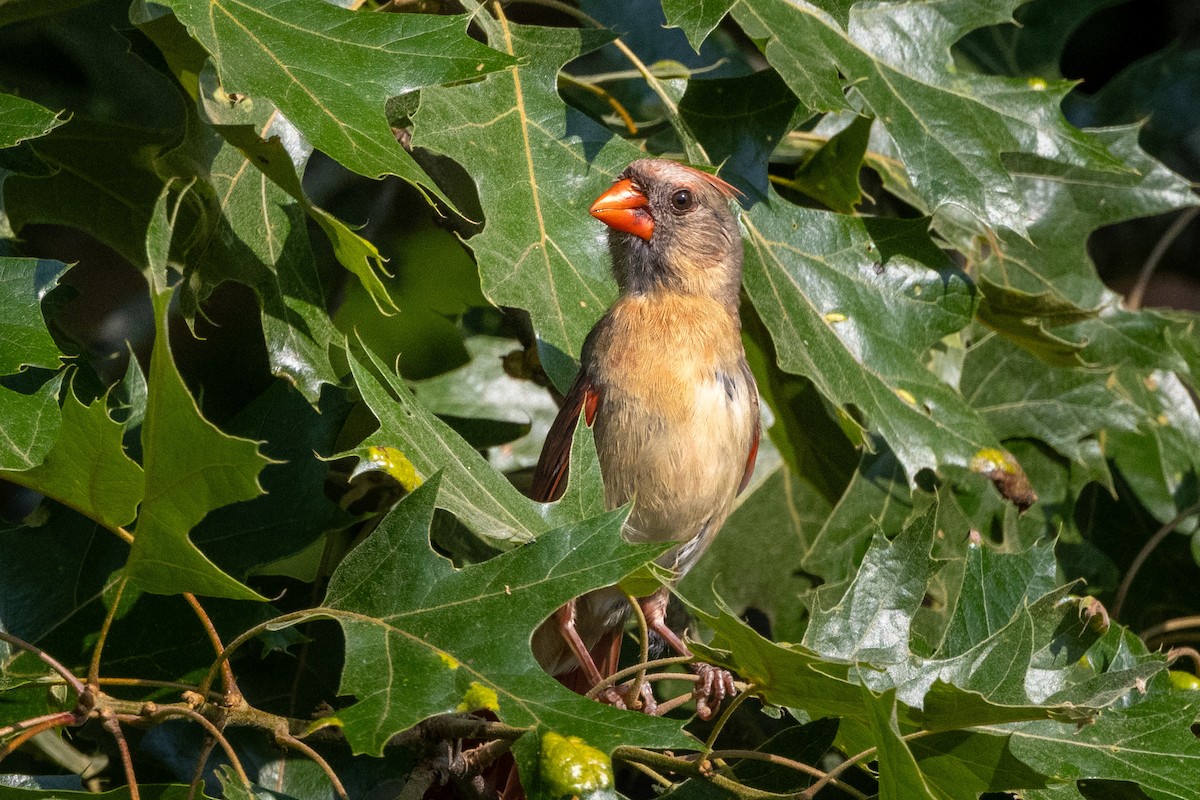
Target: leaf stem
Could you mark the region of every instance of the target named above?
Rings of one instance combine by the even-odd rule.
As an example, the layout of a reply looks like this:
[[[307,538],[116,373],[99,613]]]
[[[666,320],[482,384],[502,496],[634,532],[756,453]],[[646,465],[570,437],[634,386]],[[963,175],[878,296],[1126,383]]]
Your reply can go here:
[[[613,750],[613,758],[628,762],[636,762],[661,771],[673,772],[708,781],[716,787],[745,800],[765,800],[769,798],[785,798],[795,796],[774,793],[748,787],[720,774],[713,772],[705,767],[705,761],[683,759],[662,753],[637,747],[622,745]]]
[[[124,770],[131,800],[140,800],[140,792],[135,773],[130,750],[116,714],[109,709],[104,709],[101,713],[103,727],[112,735],[116,743]]]
[[[698,164],[711,164],[705,149],[688,130],[679,113],[678,106],[657,77],[631,48],[618,37],[611,42],[626,58],[662,103],[667,113],[668,118],[684,146],[689,160]],[[519,2],[547,7],[572,17],[590,26],[600,29],[606,28],[600,22],[583,11],[558,0],[512,0],[512,2]]]
[[[310,746],[284,730],[276,734],[276,741],[285,746],[297,750],[305,755],[322,769],[332,785],[335,791],[342,800],[349,800],[348,794],[344,786],[328,762]]]
[[[81,700],[88,695],[88,689],[82,681],[63,665],[51,656],[36,646],[14,635],[0,630],[0,641],[5,641],[36,656],[64,678],[67,683],[76,693]]]
[[[1145,641],[1150,642],[1167,634],[1182,630],[1200,628],[1200,615],[1194,615],[1175,618],[1148,628],[1140,633],[1139,637]]]
[[[1148,540],[1135,557],[1121,583],[1116,596],[1111,613],[1112,619],[1119,619],[1127,594],[1134,579],[1150,555],[1175,528],[1185,520],[1200,511],[1200,502],[1184,509],[1171,520],[1161,526],[1155,534]]]
[[[89,668],[87,682],[89,686],[98,689],[100,680],[99,674],[102,652],[112,625],[119,608],[121,598],[128,580],[127,576],[122,576],[117,585],[115,596],[102,624],[92,655]]]
[[[674,656],[644,662],[618,671],[607,677],[587,692],[585,696],[594,699],[604,689],[619,683],[627,678],[650,669],[678,664],[687,664],[695,659],[689,656]],[[680,675],[678,680],[693,680],[690,676]]]
[[[715,750],[708,753],[708,757],[714,759],[745,759],[761,761],[794,770],[819,779],[825,778],[828,774],[813,766],[781,756],[765,752],[750,750],[730,749],[732,750]],[[835,778],[828,781],[829,784],[854,797],[858,800],[867,800],[868,795],[853,787]]]
[[[1183,212],[1168,228],[1160,238],[1146,260],[1134,284],[1126,298],[1125,304],[1128,309],[1135,310],[1140,308],[1149,284],[1160,262],[1176,239],[1200,213],[1200,206],[1195,206]]]
[[[737,708],[748,698],[752,695],[753,684],[750,684],[744,689],[727,704],[718,718],[714,723],[711,731],[705,742],[705,751],[712,751],[714,743]]]

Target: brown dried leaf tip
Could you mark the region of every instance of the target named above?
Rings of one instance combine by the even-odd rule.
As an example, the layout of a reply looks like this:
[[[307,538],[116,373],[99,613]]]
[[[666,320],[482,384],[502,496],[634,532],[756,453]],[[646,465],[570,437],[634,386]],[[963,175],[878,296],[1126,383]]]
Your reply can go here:
[[[1010,453],[994,448],[983,448],[976,453],[969,464],[970,470],[988,477],[1002,496],[1014,504],[1020,512],[1024,512],[1037,501],[1036,492],[1020,465]]]

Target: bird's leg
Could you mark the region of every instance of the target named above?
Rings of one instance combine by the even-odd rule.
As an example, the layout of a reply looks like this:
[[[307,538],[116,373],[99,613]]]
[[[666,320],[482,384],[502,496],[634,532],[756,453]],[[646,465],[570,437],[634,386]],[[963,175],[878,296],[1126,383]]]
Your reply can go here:
[[[580,636],[576,627],[576,600],[571,600],[560,608],[555,614],[560,633],[583,671],[584,675],[593,687],[604,679],[591,654]],[[601,701],[622,709],[627,708],[624,700],[614,687],[609,687],[597,697]]]
[[[732,674],[728,671],[705,663],[693,663],[688,666],[700,677],[693,690],[697,715],[704,720],[710,719],[725,697],[735,695],[737,691]],[[649,628],[663,638],[669,646],[681,655],[689,657],[693,655],[678,635],[666,625],[665,619],[669,598],[669,590],[663,587],[650,596],[638,599]]]

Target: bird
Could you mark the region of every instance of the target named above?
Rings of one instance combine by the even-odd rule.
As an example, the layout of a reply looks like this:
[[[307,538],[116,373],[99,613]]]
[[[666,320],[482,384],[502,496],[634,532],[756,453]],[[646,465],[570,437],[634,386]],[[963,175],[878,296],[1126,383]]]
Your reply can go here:
[[[587,336],[581,350],[581,367],[548,434],[532,479],[532,496],[545,503],[560,498],[565,489],[573,434],[580,417],[592,429],[603,480],[605,504],[610,510],[633,502],[622,533],[626,541],[674,543],[657,561],[676,581],[692,567],[722,527],[752,475],[761,433],[758,392],[742,346],[739,306],[743,253],[741,234],[730,204],[740,192],[718,176],[670,160],[650,157],[632,162],[590,207],[590,214],[608,226],[608,243],[619,296]],[[631,608],[624,592],[606,586],[567,603],[533,632],[532,647],[540,666],[570,688],[583,694],[615,671],[626,620]],[[696,714],[706,720],[735,687],[729,672],[697,663]],[[650,629],[681,655],[692,655],[683,641],[665,622],[670,590],[666,587],[638,600]],[[611,686],[599,694],[601,701],[654,713],[653,695],[644,686],[640,698],[627,697]]]

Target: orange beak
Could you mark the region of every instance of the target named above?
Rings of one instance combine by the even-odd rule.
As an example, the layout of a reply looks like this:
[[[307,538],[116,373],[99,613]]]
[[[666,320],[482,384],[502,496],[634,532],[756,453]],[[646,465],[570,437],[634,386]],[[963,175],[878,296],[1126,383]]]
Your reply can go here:
[[[618,181],[594,201],[589,212],[595,217],[616,230],[632,234],[649,241],[654,229],[654,220],[645,208],[649,205],[649,200],[644,193],[635,187],[630,179],[623,179]]]

